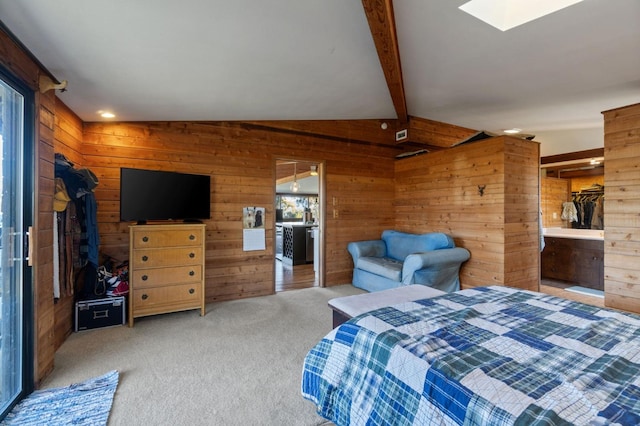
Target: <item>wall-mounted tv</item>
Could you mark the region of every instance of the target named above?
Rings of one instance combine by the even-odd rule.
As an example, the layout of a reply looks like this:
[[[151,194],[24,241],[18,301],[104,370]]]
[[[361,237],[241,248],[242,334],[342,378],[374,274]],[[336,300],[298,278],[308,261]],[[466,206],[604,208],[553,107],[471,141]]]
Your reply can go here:
[[[135,221],[142,224],[147,221],[166,220],[199,221],[205,219],[210,219],[210,176],[184,173],[130,168],[121,168],[120,179],[120,221]]]

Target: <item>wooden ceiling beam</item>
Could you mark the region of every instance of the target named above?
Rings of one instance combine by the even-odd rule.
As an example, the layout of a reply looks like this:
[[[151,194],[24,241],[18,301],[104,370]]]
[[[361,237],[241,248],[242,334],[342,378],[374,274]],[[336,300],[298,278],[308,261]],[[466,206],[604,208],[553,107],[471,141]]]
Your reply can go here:
[[[362,0],[363,6],[374,42],[398,119],[403,123],[408,122],[408,117],[398,44],[395,23],[392,0]]]
[[[568,161],[579,160],[585,160],[585,162],[588,162],[590,158],[599,157],[604,157],[604,147],[587,150],[554,155],[541,157],[541,163],[542,165]]]

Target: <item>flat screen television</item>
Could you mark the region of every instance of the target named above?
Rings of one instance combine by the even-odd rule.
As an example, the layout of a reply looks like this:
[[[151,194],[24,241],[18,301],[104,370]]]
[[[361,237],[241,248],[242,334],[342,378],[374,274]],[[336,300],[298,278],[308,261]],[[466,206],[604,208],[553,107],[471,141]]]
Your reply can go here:
[[[120,179],[120,221],[135,221],[139,223],[150,221],[182,220],[188,222],[210,219],[210,176],[184,173],[130,168],[121,168]]]

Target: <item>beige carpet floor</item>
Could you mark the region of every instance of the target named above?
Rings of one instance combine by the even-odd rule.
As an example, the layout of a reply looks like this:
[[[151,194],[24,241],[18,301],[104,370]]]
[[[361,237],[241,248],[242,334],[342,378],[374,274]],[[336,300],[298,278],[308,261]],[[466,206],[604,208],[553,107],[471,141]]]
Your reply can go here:
[[[120,371],[120,379],[108,425],[319,425],[326,422],[316,414],[312,403],[303,399],[300,393],[300,381],[303,358],[311,347],[331,330],[331,312],[327,305],[328,299],[364,292],[349,285],[327,288],[313,288],[283,292],[276,295],[209,304],[205,316],[201,318],[196,310],[137,319],[133,328],[122,326],[73,333],[56,353],[54,372],[43,383],[44,388],[64,386],[103,374],[114,369]]]

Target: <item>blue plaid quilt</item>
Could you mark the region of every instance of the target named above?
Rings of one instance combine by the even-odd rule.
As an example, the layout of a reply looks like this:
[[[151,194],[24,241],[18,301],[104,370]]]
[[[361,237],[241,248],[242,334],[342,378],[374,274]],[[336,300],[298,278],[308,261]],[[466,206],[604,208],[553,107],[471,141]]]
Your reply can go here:
[[[316,404],[319,415],[339,425],[634,425],[640,425],[640,316],[592,306],[534,292],[496,286],[464,290],[430,299],[419,300],[383,308],[356,317],[332,331],[307,353],[302,370],[302,395]]]

